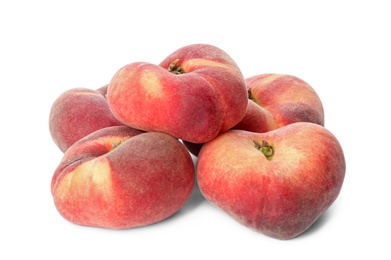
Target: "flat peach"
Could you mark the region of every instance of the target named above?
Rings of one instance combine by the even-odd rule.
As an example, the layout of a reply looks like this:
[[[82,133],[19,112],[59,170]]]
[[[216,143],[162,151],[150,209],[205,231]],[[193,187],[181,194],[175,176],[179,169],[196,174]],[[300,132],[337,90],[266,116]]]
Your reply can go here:
[[[183,206],[190,196],[194,183],[194,166],[190,155],[182,144],[175,138],[163,133],[151,132],[146,133],[124,126],[115,126],[98,130],[78,141],[68,149],[53,176],[51,188],[55,206],[63,217],[73,223],[81,225],[115,229],[122,229],[148,225],[164,220],[178,211]]]

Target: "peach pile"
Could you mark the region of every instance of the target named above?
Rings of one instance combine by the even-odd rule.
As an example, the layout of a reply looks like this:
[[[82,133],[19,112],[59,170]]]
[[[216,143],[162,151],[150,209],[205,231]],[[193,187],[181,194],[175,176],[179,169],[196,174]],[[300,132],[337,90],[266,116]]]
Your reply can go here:
[[[268,236],[280,239],[291,239],[303,233],[329,208],[339,195],[344,179],[346,166],[342,148],[335,136],[324,127],[324,112],[321,100],[313,88],[303,80],[292,75],[276,74],[261,74],[245,79],[237,64],[226,52],[214,46],[205,44],[195,44],[180,48],[169,55],[158,65],[145,62],[136,62],[125,65],[114,74],[109,84],[97,89],[76,88],[67,90],[54,101],[49,115],[49,128],[53,141],[64,154],[52,177],[51,190],[55,207],[66,220],[80,225],[114,229],[123,229],[149,225],[164,220],[179,211],[188,200],[196,181],[205,199],[245,226]]]

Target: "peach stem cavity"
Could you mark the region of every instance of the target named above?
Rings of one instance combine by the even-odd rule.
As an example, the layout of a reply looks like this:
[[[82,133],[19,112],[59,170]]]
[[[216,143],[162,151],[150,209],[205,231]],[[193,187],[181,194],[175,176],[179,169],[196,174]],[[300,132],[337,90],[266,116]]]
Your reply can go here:
[[[270,161],[272,158],[274,154],[274,150],[273,146],[268,143],[268,142],[264,140],[263,139],[261,144],[255,140],[253,140],[253,141],[255,148],[262,152],[266,158],[266,159]]]
[[[168,71],[176,75],[179,75],[185,73],[184,69],[178,65],[179,59],[177,59],[173,61],[169,66]]]

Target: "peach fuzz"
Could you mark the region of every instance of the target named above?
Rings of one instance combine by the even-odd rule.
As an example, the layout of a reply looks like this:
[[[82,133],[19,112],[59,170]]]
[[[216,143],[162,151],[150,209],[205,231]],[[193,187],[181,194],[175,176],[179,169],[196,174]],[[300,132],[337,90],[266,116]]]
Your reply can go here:
[[[197,180],[201,192],[208,201],[225,212],[243,225],[265,235],[279,239],[291,239],[303,233],[329,208],[339,195],[344,179],[346,167],[343,151],[336,137],[325,128],[317,124],[305,122],[298,122],[264,133],[257,133],[240,130],[232,130],[225,132],[203,146],[200,151],[197,163]]]
[[[313,88],[307,83],[301,79],[292,75],[280,74],[261,74],[245,79],[248,90],[249,98],[249,105],[246,114],[240,123],[232,128],[257,132],[265,132],[276,129],[283,126],[297,122],[309,122],[318,124],[324,127],[324,112],[322,103],[319,97]],[[254,106],[253,102],[259,106]]]
[[[114,126],[98,130],[91,134],[79,140],[66,151],[52,178],[51,189],[55,205],[60,214],[70,222],[81,225],[115,229],[123,229],[149,225],[163,220],[174,214],[183,206],[190,196],[194,183],[194,165],[190,155],[183,145],[176,139],[164,133],[151,132],[147,133],[124,126]]]
[[[93,90],[85,88],[76,88],[70,89],[62,93],[53,103],[50,111],[49,120],[49,129],[53,140],[63,153],[74,143],[85,136],[95,131],[106,127],[122,125],[113,115],[108,107],[107,100],[104,95],[104,90],[102,86],[102,91],[98,90]]]
[[[273,116],[271,112],[257,104],[253,100],[249,99],[248,104],[244,118],[236,125],[231,129],[239,129],[253,132],[257,132],[261,133],[269,131],[278,127]]]
[[[245,114],[242,120],[230,129],[235,129],[261,133],[267,132],[297,122],[309,122],[318,124],[324,127],[324,114],[322,102],[313,88],[307,83],[301,79],[292,75],[280,74],[261,74],[245,79],[248,92],[248,103]],[[197,156],[203,144],[196,144],[185,141],[184,144],[193,155]]]
[[[196,143],[201,143],[211,140],[220,133],[228,130],[239,122],[244,116],[247,105],[247,91],[243,77],[237,65],[227,53],[214,46],[202,44],[196,44],[183,47],[172,53],[158,65],[142,62],[137,62],[126,65],[116,73],[109,84],[107,97],[110,108],[115,117],[125,125],[146,131],[155,131],[167,133],[177,138]]]

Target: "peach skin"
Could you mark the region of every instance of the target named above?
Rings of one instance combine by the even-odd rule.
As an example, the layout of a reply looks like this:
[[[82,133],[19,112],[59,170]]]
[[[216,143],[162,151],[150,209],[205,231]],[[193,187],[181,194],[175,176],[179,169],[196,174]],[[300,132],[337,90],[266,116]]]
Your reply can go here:
[[[261,133],[267,132],[296,122],[311,122],[324,126],[324,113],[321,101],[314,89],[307,83],[295,76],[283,74],[261,74],[245,79],[248,91],[248,103],[245,115],[241,121],[231,128]],[[195,144],[184,140],[184,144],[193,155],[197,156],[203,144]]]
[[[104,86],[98,90],[93,90],[85,88],[76,88],[70,89],[62,93],[53,103],[50,111],[49,120],[49,129],[53,140],[63,153],[74,143],[83,137],[95,131],[106,127],[123,125],[112,114],[108,106],[107,101],[104,95]]]
[[[179,49],[170,55],[158,65],[142,62],[137,62],[126,65],[115,74],[108,87],[107,97],[110,109],[116,118],[124,124],[134,128],[146,131],[155,131],[167,133],[179,139],[185,140],[196,143],[201,143],[211,140],[220,133],[228,130],[239,122],[245,115],[247,104],[247,91],[243,76],[237,65],[227,53],[216,47],[204,44],[194,44]]]
[[[124,126],[114,126],[98,130],[77,141],[66,151],[52,178],[51,189],[55,205],[60,214],[70,222],[81,225],[113,229],[123,229],[149,225],[163,220],[174,214],[183,206],[190,196],[194,183],[194,165],[190,155],[184,146],[177,139],[164,133],[150,132],[144,132]]]
[[[200,151],[197,163],[197,179],[201,192],[207,200],[245,226],[266,235],[279,239],[291,239],[301,234],[311,226],[332,204],[338,196],[342,187],[346,169],[345,160],[342,148],[335,136],[325,128],[317,124],[305,122],[298,122],[264,133],[258,133],[241,130],[231,130],[221,134],[211,141],[203,145]]]
[[[238,129],[256,132],[266,132],[296,122],[309,122],[318,124],[324,127],[324,112],[322,103],[319,97],[313,88],[307,83],[301,79],[292,75],[280,74],[261,74],[245,79],[248,90],[249,98],[249,103],[245,117],[232,129]]]

